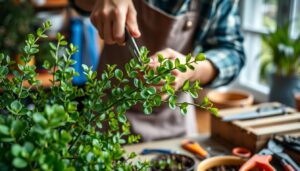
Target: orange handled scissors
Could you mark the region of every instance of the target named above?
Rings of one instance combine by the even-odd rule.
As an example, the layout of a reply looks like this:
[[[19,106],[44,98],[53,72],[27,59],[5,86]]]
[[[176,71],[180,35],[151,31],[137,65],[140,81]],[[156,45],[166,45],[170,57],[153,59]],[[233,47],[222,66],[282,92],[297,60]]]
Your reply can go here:
[[[200,146],[200,144],[194,141],[188,140],[186,139],[181,142],[181,144],[182,148],[190,152],[191,152],[202,159],[208,158],[209,154],[204,148]]]
[[[270,162],[272,159],[272,155],[263,155],[257,154],[252,157],[244,164],[242,166],[239,171],[249,171],[255,168],[259,168],[265,171],[276,171],[274,167],[270,164]]]

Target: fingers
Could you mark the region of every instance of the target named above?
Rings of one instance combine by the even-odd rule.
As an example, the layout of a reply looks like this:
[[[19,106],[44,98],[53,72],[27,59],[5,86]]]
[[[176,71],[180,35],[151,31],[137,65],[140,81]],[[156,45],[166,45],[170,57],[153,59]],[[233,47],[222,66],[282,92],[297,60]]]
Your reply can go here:
[[[131,0],[98,0],[95,5],[93,9],[90,17],[91,21],[98,31],[100,36],[104,41],[105,43],[110,44],[118,43],[120,45],[124,44],[125,38],[125,25],[128,24],[128,28],[131,33],[134,37],[139,37],[140,33],[138,28],[136,16],[136,11],[133,4]]]
[[[150,57],[150,59],[151,57],[153,61],[157,61],[158,63],[158,55],[162,55],[164,58],[171,59],[175,59],[177,55],[176,56],[176,51],[170,48],[166,48],[166,49],[156,52],[155,54]]]
[[[123,45],[123,44],[125,40],[125,30],[124,32],[127,9],[125,8],[119,8],[115,9],[114,14],[113,31],[113,40],[119,44],[119,45]]]
[[[113,40],[112,29],[113,22],[111,18],[109,18],[105,20],[104,25],[104,37],[103,37],[105,42],[108,44],[113,44],[116,42]]]
[[[137,14],[133,4],[131,3],[128,8],[128,10],[126,18],[126,22],[128,29],[132,36],[136,38],[140,37],[141,34],[139,28],[138,29],[137,18]]]

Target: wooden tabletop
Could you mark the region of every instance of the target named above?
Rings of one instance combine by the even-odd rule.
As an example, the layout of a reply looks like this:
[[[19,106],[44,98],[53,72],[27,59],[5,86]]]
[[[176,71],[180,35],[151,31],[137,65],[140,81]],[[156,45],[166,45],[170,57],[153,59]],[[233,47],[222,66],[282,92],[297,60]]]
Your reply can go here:
[[[210,153],[210,155],[214,156],[219,155],[230,154],[231,152],[232,147],[228,144],[222,143],[210,138],[211,137],[207,134],[199,134],[199,135],[192,137],[175,138],[175,139],[164,140],[158,141],[148,142],[132,145],[125,146],[125,150],[129,153],[131,152],[135,152],[136,154],[140,154],[141,151],[146,148],[157,148],[168,149],[174,151],[181,152],[179,153],[185,154],[194,158],[195,160],[195,157],[190,153],[181,148],[180,144],[183,139],[187,139],[192,140],[197,142]],[[148,155],[138,155],[136,159],[134,160],[141,161],[150,160],[154,157],[158,155],[156,154],[150,154]],[[200,160],[196,159],[197,163],[200,162],[198,161]]]

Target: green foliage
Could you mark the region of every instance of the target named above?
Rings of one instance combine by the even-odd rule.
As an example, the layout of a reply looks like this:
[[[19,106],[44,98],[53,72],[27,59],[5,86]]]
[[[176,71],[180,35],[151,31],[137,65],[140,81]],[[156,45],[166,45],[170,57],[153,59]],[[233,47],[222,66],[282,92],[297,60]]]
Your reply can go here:
[[[290,33],[290,28],[288,24],[282,27],[277,27],[275,32],[262,36],[263,42],[266,46],[266,51],[262,52],[261,58],[262,60],[261,69],[261,73],[262,77],[266,78],[269,73],[272,72],[278,75],[285,76],[292,76],[296,75],[300,73],[300,35],[296,38],[291,38]]]
[[[193,63],[204,60],[203,55],[195,58],[187,56],[186,63],[182,64],[177,60],[173,62],[160,56],[160,66],[154,70],[149,67],[148,52],[146,48],[141,48],[141,57],[142,65],[136,58],[125,64],[125,71],[118,70],[115,65],[107,65],[107,69],[99,76],[89,67],[83,64],[84,73],[87,77],[87,81],[83,88],[72,85],[72,77],[79,74],[71,66],[76,62],[70,58],[77,50],[75,46],[67,43],[63,35],[57,34],[57,44],[49,43],[49,51],[55,63],[44,61],[44,66],[52,76],[52,86],[47,90],[43,89],[40,82],[36,78],[35,66],[29,66],[28,63],[34,55],[39,52],[38,40],[48,36],[44,34],[52,25],[46,21],[41,29],[37,30],[36,34],[28,34],[21,59],[25,63],[17,65],[22,73],[13,70],[13,79],[8,79],[9,68],[13,63],[8,56],[0,54],[0,88],[1,92],[0,105],[0,170],[57,170],[147,170],[150,162],[140,162],[132,163],[131,159],[135,157],[135,153],[127,154],[121,146],[126,143],[131,144],[139,141],[139,136],[130,134],[130,125],[125,115],[126,111],[136,104],[141,104],[145,114],[152,114],[152,108],[167,102],[172,109],[180,107],[182,113],[186,113],[187,105],[194,105],[215,112],[215,110],[207,99],[199,104],[177,103],[175,91],[172,85],[176,78],[171,74],[171,70],[187,68]],[[197,90],[201,89],[199,82],[191,83],[186,81],[181,91],[191,94],[193,97],[197,97]],[[153,85],[158,84],[160,80],[166,81],[161,90],[156,90]],[[168,100],[163,101],[160,96],[166,92],[169,96]],[[29,88],[23,85],[24,80],[30,84]],[[118,84],[112,84],[112,79],[118,80]],[[144,79],[136,79],[140,75],[144,75]]]

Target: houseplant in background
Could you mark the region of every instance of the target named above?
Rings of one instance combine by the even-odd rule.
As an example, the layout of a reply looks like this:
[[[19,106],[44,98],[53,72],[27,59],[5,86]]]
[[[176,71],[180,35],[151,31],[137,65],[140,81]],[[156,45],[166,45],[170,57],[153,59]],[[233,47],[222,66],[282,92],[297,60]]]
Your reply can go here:
[[[83,87],[72,86],[72,77],[77,74],[71,66],[76,62],[71,59],[72,54],[76,53],[76,47],[67,43],[61,34],[57,34],[57,44],[50,43],[49,50],[54,62],[53,64],[45,61],[44,66],[53,76],[52,85],[48,90],[44,90],[36,78],[35,65],[29,66],[28,63],[35,54],[39,52],[38,40],[47,37],[44,33],[50,28],[50,23],[46,22],[35,34],[29,34],[20,59],[25,63],[17,65],[23,74],[13,70],[14,78],[10,80],[7,76],[10,67],[13,63],[8,56],[0,54],[0,88],[1,92],[0,105],[0,170],[53,170],[57,171],[64,170],[147,170],[150,162],[134,162],[130,159],[134,158],[136,154],[127,154],[121,145],[138,142],[139,136],[130,134],[130,126],[125,115],[126,110],[136,104],[141,104],[145,114],[151,114],[152,107],[159,106],[163,103],[168,103],[171,108],[179,107],[182,113],[186,113],[186,107],[191,104],[177,102],[175,92],[171,85],[175,78],[170,71],[177,69],[184,72],[189,68],[193,68],[191,64],[205,59],[204,55],[200,54],[194,58],[188,56],[185,61],[172,61],[159,57],[160,66],[155,69],[151,69],[148,64],[150,60],[147,55],[148,51],[141,47],[141,64],[135,58],[125,65],[125,71],[118,70],[116,65],[108,65],[106,69],[97,80],[97,73],[87,66],[83,65],[84,72],[88,80]],[[181,91],[188,93],[195,97],[197,96],[197,90],[201,89],[198,81],[192,84],[186,81]],[[198,104],[192,104],[215,113],[216,109],[206,100]],[[153,86],[162,80],[166,82],[160,90],[156,90]],[[171,96],[165,101],[161,99],[160,93],[167,93]],[[144,82],[137,78],[140,72],[144,74]],[[28,81],[31,86],[27,87],[22,86],[24,81]],[[117,85],[112,84],[111,79],[119,80]],[[105,93],[109,89],[110,94]]]
[[[262,61],[261,66],[261,75],[264,79],[269,75],[271,75],[270,80],[271,83],[270,88],[269,101],[278,101],[284,104],[295,107],[294,98],[294,93],[300,90],[300,36],[292,39],[289,32],[290,28],[288,24],[282,27],[279,27],[273,32],[262,37],[263,41],[267,47],[261,56]]]
[[[28,0],[23,1],[11,0],[6,1],[0,1],[0,14],[1,18],[0,23],[0,49],[5,53],[12,57],[16,57],[22,50],[25,44],[26,35],[30,33],[34,30],[34,24],[35,26],[37,21],[34,14],[33,8],[31,4]]]

